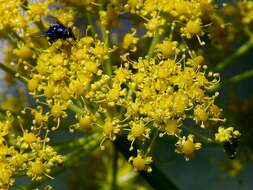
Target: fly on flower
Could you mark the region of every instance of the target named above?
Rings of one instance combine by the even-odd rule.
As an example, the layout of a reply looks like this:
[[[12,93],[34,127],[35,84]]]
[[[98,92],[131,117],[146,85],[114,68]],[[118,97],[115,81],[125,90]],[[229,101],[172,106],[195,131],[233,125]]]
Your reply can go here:
[[[72,30],[70,27],[67,27],[63,24],[56,18],[52,16],[48,16],[47,19],[51,22],[53,23],[44,33],[45,36],[48,37],[50,43],[52,43],[59,39],[61,39],[65,40],[69,38],[76,40],[76,39]]]
[[[225,142],[223,146],[224,148],[225,153],[228,155],[230,159],[235,159],[236,157],[238,145],[238,139],[233,138],[231,142]]]
[[[51,22],[51,26],[41,34],[38,35],[40,37],[47,37],[49,42],[52,43],[58,40],[58,39],[62,39],[65,40],[71,38],[74,40],[76,40],[76,38],[73,32],[71,27],[68,27],[63,24],[56,18],[52,16],[47,16],[47,22],[48,20],[50,24]],[[36,35],[32,35],[35,36],[37,36]]]

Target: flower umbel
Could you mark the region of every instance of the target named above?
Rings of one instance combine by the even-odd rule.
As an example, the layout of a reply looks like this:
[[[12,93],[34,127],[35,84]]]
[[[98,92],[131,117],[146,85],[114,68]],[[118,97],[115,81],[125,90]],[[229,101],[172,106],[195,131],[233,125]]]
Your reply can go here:
[[[129,142],[129,154],[133,155],[129,159],[134,169],[138,171],[151,172],[152,157],[157,138],[170,138],[175,141],[175,152],[183,155],[186,160],[192,159],[205,142],[222,144],[226,152],[235,157],[233,146],[237,145],[240,132],[232,127],[226,127],[226,119],[222,114],[222,109],[215,103],[220,93],[216,90],[227,83],[220,84],[221,77],[219,73],[211,71],[213,57],[209,58],[213,47],[217,55],[221,49],[228,52],[235,35],[242,31],[236,31],[231,18],[231,24],[226,23],[233,15],[237,19],[235,23],[245,27],[243,39],[250,35],[249,42],[235,53],[235,58],[252,47],[252,3],[246,0],[221,8],[210,0],[138,0],[116,1],[69,0],[9,1],[0,0],[0,35],[4,48],[1,66],[11,77],[15,77],[24,83],[25,88],[17,83],[15,94],[16,105],[8,106],[8,95],[1,100],[0,115],[0,189],[10,189],[18,175],[27,175],[33,180],[42,180],[47,177],[53,179],[53,167],[64,162],[64,157],[56,152],[70,152],[66,154],[66,164],[72,165],[71,160],[91,151],[91,144],[105,150],[105,140],[117,144],[117,140],[126,139],[125,147]],[[63,133],[69,135],[68,131],[72,133],[79,131],[69,142],[59,143],[54,137]],[[46,39],[45,30],[50,28],[55,40]],[[75,38],[67,38],[62,28],[72,32]],[[224,67],[233,57],[218,65],[216,69]],[[198,132],[204,130],[203,134],[214,134],[214,140]],[[55,17],[57,25],[49,22]],[[97,139],[88,140],[94,135]],[[241,77],[232,78],[232,82]],[[23,99],[18,95],[25,94]],[[116,172],[113,170],[115,180]]]

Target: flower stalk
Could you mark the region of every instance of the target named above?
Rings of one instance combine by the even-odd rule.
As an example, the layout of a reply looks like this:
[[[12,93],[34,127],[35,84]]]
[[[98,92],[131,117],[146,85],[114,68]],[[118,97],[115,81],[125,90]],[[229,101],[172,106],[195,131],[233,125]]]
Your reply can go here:
[[[253,36],[251,36],[247,42],[241,46],[232,54],[223,61],[221,63],[217,64],[216,69],[216,70],[221,71],[231,64],[232,62],[240,57],[250,50],[253,46]]]

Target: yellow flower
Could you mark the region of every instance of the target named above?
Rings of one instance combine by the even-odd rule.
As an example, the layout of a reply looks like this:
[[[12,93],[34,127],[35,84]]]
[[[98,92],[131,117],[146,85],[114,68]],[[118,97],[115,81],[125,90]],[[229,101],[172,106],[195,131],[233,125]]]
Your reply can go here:
[[[200,19],[195,19],[197,20],[189,20],[186,25],[185,27],[181,28],[182,36],[186,36],[186,38],[190,38],[189,39],[195,36],[196,36],[200,44],[201,45],[205,45],[205,42],[204,42],[200,40],[200,36],[204,35],[204,31],[202,30],[201,25],[202,23]]]
[[[102,144],[103,144],[105,140],[110,139],[108,140],[114,141],[116,138],[117,134],[119,134],[120,130],[120,126],[114,123],[110,117],[107,117],[105,120],[105,122],[103,128],[103,136],[101,141],[100,146],[103,151],[104,147]]]
[[[144,151],[137,150],[137,155],[138,156],[134,157],[133,156],[129,158],[129,160],[132,164],[135,170],[139,171],[143,171],[152,172],[152,168],[148,165],[152,163],[152,157],[148,156],[145,156],[143,152]]]
[[[57,103],[53,105],[51,109],[51,113],[54,118],[66,117],[66,114],[64,110],[66,109],[66,106],[64,105],[62,105],[58,103]]]
[[[200,149],[201,147],[201,143],[194,143],[194,135],[189,134],[187,138],[185,136],[181,138],[179,138],[178,142],[176,144],[176,149],[175,151],[180,154],[183,154],[185,158],[187,161],[193,156],[195,151]]]
[[[117,85],[116,87],[109,90],[106,96],[106,100],[110,106],[113,106],[119,102],[121,96],[122,96],[126,95],[126,91],[121,89],[120,86]]]
[[[180,129],[180,125],[179,125],[177,120],[170,120],[166,121],[165,125],[163,125],[160,127],[159,127],[161,132],[163,132],[158,135],[161,137],[162,137],[166,134],[168,135],[179,136],[182,130]]]
[[[148,37],[152,37],[156,34],[162,34],[163,32],[162,26],[165,24],[165,19],[159,16],[156,16],[154,17],[149,20],[146,21],[148,22],[143,25],[148,29],[146,30],[148,30],[146,34]]]
[[[122,45],[123,49],[129,50],[128,49],[132,52],[135,52],[137,50],[137,46],[136,45],[138,41],[138,39],[139,38],[135,37],[134,36],[136,32],[137,31],[133,31],[133,33],[129,33],[125,34],[124,38],[123,39]]]
[[[71,27],[73,26],[75,20],[76,12],[75,13],[74,9],[67,7],[69,8],[62,7],[64,8],[53,10],[51,10],[50,14],[51,14],[57,18],[60,22],[66,26]]]
[[[79,118],[79,125],[80,129],[85,131],[86,132],[90,132],[92,129],[92,117],[90,115],[86,115]]]
[[[38,88],[39,84],[39,80],[34,78],[33,78],[29,80],[27,86],[30,92],[31,90],[32,92],[36,90]]]
[[[200,106],[196,106],[194,110],[194,118],[196,121],[197,122],[201,122],[201,127],[204,128],[204,122],[206,122],[208,120],[209,116],[208,112],[203,108]]]
[[[22,46],[18,48],[20,49],[18,49],[14,50],[14,53],[19,57],[24,60],[31,58],[33,54],[33,52],[29,46],[25,45]]]
[[[239,131],[238,130],[234,130],[234,128],[233,127],[223,128],[225,127],[220,127],[219,126],[218,131],[215,135],[215,140],[221,143],[228,142],[229,142],[233,139],[236,139],[241,135]]]
[[[157,44],[156,47],[157,48],[156,51],[161,52],[161,53],[163,57],[167,57],[173,54],[176,54],[180,51],[177,49],[178,43],[177,41],[163,40],[164,41],[160,44]]]
[[[136,139],[144,140],[149,138],[150,130],[149,128],[145,127],[145,126],[141,121],[140,123],[132,122],[130,131],[127,137],[129,141],[132,141],[130,148],[130,150],[133,150],[133,144]]]
[[[48,120],[48,115],[43,113],[43,111],[42,107],[38,107],[38,111],[37,109],[32,109],[32,111],[31,111],[34,116],[33,124],[35,125],[39,125],[37,126],[42,127],[44,123],[45,124],[46,124]]]
[[[46,172],[46,168],[44,164],[39,160],[37,160],[33,162],[30,162],[30,166],[27,172],[27,175],[32,177],[33,180],[38,180],[42,178],[42,177]]]

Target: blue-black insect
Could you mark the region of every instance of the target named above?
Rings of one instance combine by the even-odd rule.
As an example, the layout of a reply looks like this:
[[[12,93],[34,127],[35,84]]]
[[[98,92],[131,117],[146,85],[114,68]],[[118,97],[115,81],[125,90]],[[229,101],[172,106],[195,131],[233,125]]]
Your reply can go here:
[[[225,142],[223,145],[225,153],[227,154],[230,159],[234,159],[236,158],[237,150],[239,144],[239,140],[234,138],[230,141],[232,142]]]
[[[59,21],[56,17],[52,16],[49,16],[45,17],[45,20],[50,23],[50,24],[49,28],[43,31],[44,32],[35,33],[30,36],[35,37],[47,37],[49,42],[52,43],[60,39],[67,40],[65,39],[71,38],[74,40],[76,40],[76,38],[72,30],[72,28],[68,27],[67,27]]]
[[[59,39],[63,39],[64,40],[70,38],[74,39],[74,40],[76,39],[73,33],[71,28],[69,27],[64,26],[64,25],[59,22],[56,22],[58,23],[52,25],[46,30],[44,35],[47,37],[48,37],[50,43],[52,43]]]

